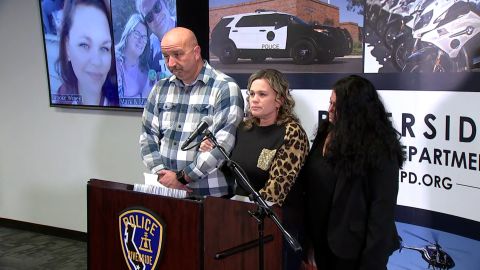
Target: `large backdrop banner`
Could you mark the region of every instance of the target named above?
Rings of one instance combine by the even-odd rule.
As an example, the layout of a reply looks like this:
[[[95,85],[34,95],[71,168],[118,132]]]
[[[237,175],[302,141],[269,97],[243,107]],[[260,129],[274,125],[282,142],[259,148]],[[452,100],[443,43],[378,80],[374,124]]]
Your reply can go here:
[[[304,126],[311,137],[320,118],[328,108],[331,87],[336,80],[350,74],[359,74],[368,78],[376,85],[396,127],[400,133],[407,159],[398,179],[400,188],[397,204],[397,226],[402,242],[401,248],[391,256],[387,269],[480,269],[480,211],[476,208],[480,203],[480,139],[477,133],[480,122],[478,103],[480,96],[480,77],[478,73],[480,60],[480,1],[456,0],[372,0],[367,2],[355,0],[332,0],[325,2],[310,0],[210,0],[210,61],[213,66],[231,75],[245,89],[248,76],[260,68],[275,68],[287,74],[297,104],[296,110]]]

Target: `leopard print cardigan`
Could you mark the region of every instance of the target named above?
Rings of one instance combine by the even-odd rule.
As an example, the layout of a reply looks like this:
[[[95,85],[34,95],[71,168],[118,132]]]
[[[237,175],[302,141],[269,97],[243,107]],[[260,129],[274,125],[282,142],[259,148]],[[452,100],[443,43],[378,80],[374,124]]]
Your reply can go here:
[[[269,170],[269,178],[263,188],[259,192],[262,197],[266,200],[272,202],[281,206],[286,198],[288,193],[293,185],[304,163],[309,150],[309,144],[308,137],[300,124],[294,121],[286,122],[286,130],[284,138],[284,143],[277,151]]]

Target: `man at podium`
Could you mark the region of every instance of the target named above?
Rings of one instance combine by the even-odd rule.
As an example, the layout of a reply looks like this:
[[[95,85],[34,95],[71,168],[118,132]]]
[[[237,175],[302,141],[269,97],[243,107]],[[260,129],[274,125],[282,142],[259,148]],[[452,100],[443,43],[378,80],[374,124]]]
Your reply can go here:
[[[217,139],[219,144],[229,153],[234,146],[236,129],[243,117],[243,101],[239,87],[233,79],[210,66],[201,56],[201,49],[193,32],[187,28],[177,27],[166,33],[161,42],[161,48],[166,64],[172,75],[157,82],[154,86],[148,98],[142,117],[142,133],[140,137],[141,154],[144,163],[151,172],[158,175],[158,181],[166,187],[186,190],[193,195],[200,195],[221,196],[233,193],[233,183],[228,183],[221,171],[217,167],[223,162],[223,157],[219,151],[199,152],[197,147],[181,150],[181,147],[196,129],[205,117],[210,117],[209,129]],[[201,141],[203,136],[192,138],[192,146]]]

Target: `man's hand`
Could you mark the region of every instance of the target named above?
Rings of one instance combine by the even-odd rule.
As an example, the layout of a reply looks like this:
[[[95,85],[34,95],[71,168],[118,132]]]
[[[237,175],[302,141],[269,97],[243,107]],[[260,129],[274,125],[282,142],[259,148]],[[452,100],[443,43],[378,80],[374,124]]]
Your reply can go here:
[[[212,150],[214,146],[213,142],[209,139],[207,139],[202,141],[199,147],[199,150],[202,152],[208,152]]]
[[[176,173],[172,171],[168,170],[161,170],[157,172],[158,176],[158,182],[159,182],[163,185],[169,188],[185,190],[188,192],[192,192],[192,190],[178,181],[176,177]],[[188,178],[187,181],[189,180]]]

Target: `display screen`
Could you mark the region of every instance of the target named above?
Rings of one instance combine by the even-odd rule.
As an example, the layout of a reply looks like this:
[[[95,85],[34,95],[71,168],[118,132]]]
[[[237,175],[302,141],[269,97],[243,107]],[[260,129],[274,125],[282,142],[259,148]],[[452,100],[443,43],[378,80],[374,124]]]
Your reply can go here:
[[[45,51],[49,82],[50,106],[89,108],[142,108],[155,82],[171,74],[165,65],[160,48],[161,39],[166,32],[177,25],[177,0],[40,0],[40,6],[43,28]]]

